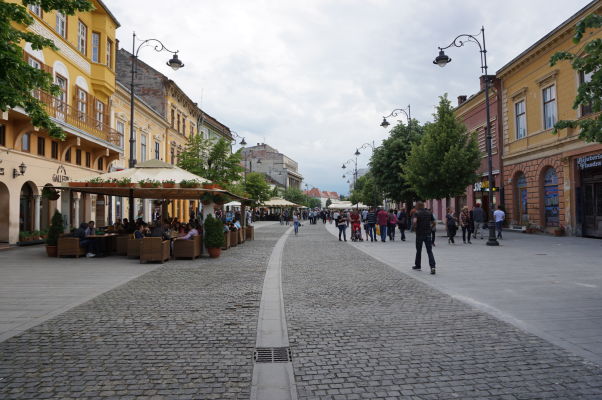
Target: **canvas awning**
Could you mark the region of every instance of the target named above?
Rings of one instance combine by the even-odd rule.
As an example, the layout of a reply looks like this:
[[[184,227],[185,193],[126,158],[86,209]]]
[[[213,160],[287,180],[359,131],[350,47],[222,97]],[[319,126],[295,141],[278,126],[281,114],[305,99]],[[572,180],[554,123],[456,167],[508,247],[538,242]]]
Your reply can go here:
[[[302,207],[299,205],[291,202],[285,199],[277,197],[274,197],[269,200],[262,203],[262,207],[297,207],[295,208]]]
[[[340,202],[333,203],[327,208],[332,209],[340,209],[338,210],[346,209],[350,209],[354,207],[352,203],[347,201],[344,201]]]
[[[133,184],[141,181],[150,179],[160,181],[173,180],[177,183],[183,180],[195,180],[201,183],[210,183],[210,181],[176,166],[162,161],[153,159],[137,164],[135,167],[107,173],[100,175],[91,176],[83,181],[88,181],[93,178],[100,178],[104,180],[129,178]]]

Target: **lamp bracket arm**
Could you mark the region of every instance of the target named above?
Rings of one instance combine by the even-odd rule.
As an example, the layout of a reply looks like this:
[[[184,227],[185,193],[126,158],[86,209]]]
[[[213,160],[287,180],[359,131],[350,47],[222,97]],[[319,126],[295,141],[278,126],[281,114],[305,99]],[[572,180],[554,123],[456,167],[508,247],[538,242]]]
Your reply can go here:
[[[151,38],[152,39],[135,39],[140,41],[140,42],[135,52],[135,56],[137,59],[138,55],[138,54],[142,47],[151,46],[154,44],[154,50],[157,52],[166,51],[173,54],[177,54],[179,52],[178,50],[174,51],[171,50],[166,47],[160,40]]]
[[[403,113],[409,121],[410,118],[409,115],[407,111],[403,109],[394,109],[389,115],[385,117],[382,118],[385,118],[396,117]]]
[[[482,30],[478,35],[462,34],[458,35],[448,46],[443,47],[439,47],[438,46],[439,50],[444,50],[449,48],[453,46],[456,47],[463,47],[466,42],[470,42],[474,43],[478,46],[480,51],[483,52],[483,47],[481,43],[477,37],[483,35],[483,30]]]

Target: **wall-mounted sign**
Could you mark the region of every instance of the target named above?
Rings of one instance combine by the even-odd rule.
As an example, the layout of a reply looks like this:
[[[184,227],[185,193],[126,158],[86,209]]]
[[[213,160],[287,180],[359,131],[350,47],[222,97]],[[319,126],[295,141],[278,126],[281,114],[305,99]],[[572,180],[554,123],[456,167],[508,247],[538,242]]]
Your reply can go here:
[[[602,167],[602,153],[598,154],[581,157],[577,159],[577,163],[580,169],[586,169],[598,167]]]
[[[483,180],[485,181],[477,182],[473,185],[473,191],[489,192],[489,181],[487,180]],[[497,187],[493,187],[492,190],[494,192],[499,190],[499,188]]]
[[[56,173],[52,175],[52,181],[55,182],[59,183],[66,182],[70,181],[70,177],[67,174],[65,167],[61,164],[58,168]]]

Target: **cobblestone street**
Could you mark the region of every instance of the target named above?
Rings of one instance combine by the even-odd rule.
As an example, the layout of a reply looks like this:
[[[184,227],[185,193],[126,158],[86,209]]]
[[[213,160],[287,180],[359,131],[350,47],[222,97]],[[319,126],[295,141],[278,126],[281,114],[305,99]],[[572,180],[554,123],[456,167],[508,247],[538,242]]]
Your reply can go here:
[[[298,236],[290,235],[285,243],[282,264],[282,289],[298,399],[602,399],[602,370],[593,363],[462,302],[375,259],[347,243],[339,242],[321,225],[304,224]],[[266,223],[257,230],[255,239],[227,251],[217,260],[172,261],[0,343],[0,399],[250,399],[254,365],[252,356],[256,343],[259,307],[267,264],[276,242],[289,227]]]

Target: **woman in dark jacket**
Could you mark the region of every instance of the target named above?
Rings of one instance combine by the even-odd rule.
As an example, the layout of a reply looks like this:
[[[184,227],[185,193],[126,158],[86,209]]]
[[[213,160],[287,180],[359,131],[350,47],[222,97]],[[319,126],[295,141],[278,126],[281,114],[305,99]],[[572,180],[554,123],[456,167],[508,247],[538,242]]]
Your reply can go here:
[[[450,208],[447,208],[446,220],[446,224],[448,236],[448,243],[455,244],[454,238],[456,234],[457,230],[457,222],[455,218],[452,213]]]

